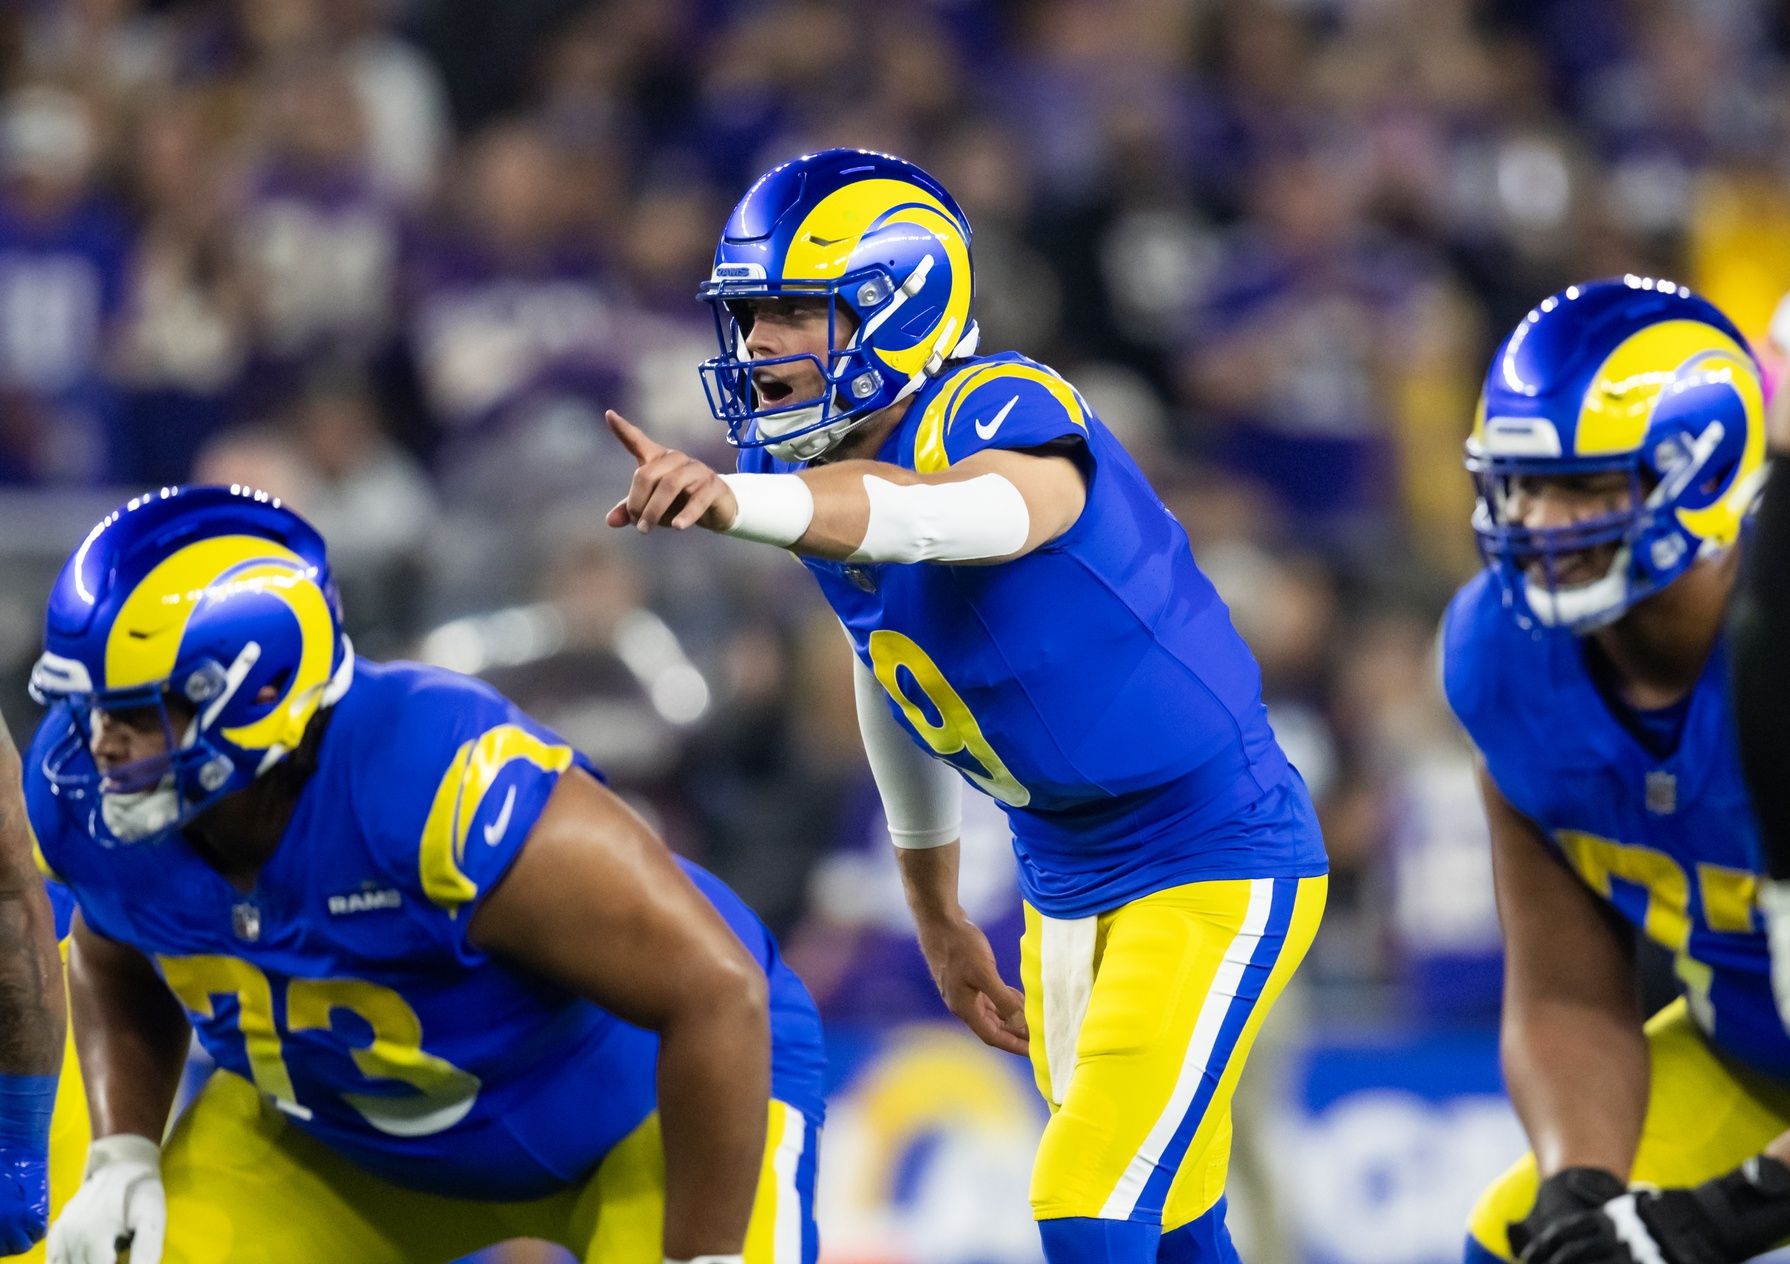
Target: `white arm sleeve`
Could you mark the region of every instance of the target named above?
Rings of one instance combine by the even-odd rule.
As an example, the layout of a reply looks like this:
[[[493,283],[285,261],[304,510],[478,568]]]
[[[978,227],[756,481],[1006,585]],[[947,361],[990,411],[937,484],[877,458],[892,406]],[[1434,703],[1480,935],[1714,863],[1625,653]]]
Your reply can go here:
[[[1024,496],[1010,480],[1000,474],[988,473],[958,482],[938,484],[897,484],[871,474],[862,477],[870,507],[864,541],[848,560],[874,563],[955,562],[985,560],[1012,554],[1023,548],[1030,530],[1029,513]]]
[[[963,779],[948,765],[923,752],[891,714],[885,692],[869,668],[854,652],[854,681],[858,719],[868,762],[882,801],[892,842],[897,847],[916,849],[938,847],[958,840],[961,831]]]

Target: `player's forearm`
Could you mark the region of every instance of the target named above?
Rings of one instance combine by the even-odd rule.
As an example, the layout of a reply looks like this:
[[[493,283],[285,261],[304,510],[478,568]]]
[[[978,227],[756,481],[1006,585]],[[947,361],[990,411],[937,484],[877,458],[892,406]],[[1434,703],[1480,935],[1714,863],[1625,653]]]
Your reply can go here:
[[[847,560],[862,548],[869,525],[871,502],[863,480],[867,474],[895,485],[909,485],[918,481],[916,474],[898,467],[861,459],[811,467],[797,475],[813,500],[813,516],[806,532],[797,540],[794,550],[805,555],[834,560]]]
[[[66,1015],[52,912],[40,878],[33,872],[25,881],[36,885],[0,893],[0,1075],[44,1076],[57,1074],[64,1045]]]
[[[787,548],[804,555],[838,561],[907,564],[922,562],[963,563],[992,562],[1023,553],[1056,533],[1035,522],[1026,496],[1007,474],[968,468],[928,477],[897,466],[867,461],[847,461],[784,475],[733,475],[726,478],[738,505],[726,533]]]
[[[1503,1064],[1510,1094],[1530,1140],[1542,1177],[1569,1167],[1600,1167],[1626,1180],[1632,1166],[1646,1110],[1649,1085],[1649,1059],[1639,1015],[1632,1007],[1594,1007],[1544,1000],[1522,1005],[1520,1013],[1507,1010],[1502,1039]]]
[[[32,839],[21,791],[19,759],[4,726],[0,724],[0,1075],[54,1075],[59,1067],[64,1041],[64,999],[52,908],[32,859]]]
[[[699,1003],[686,1006],[662,1029],[657,1074],[666,1177],[664,1252],[668,1259],[687,1259],[706,1254],[730,1255],[742,1251],[763,1160],[770,1087],[770,1040],[767,991],[762,975],[752,973]]]
[[[915,921],[923,946],[929,931],[947,929],[963,922],[967,918],[959,900],[958,883],[961,849],[960,841],[936,847],[897,849],[897,858],[907,903]]]
[[[153,970],[130,950],[104,940],[78,924],[70,954],[69,991],[73,1020],[81,1034],[78,1049],[95,1137],[131,1132],[160,1142],[184,1068],[192,1032],[184,1011]]]

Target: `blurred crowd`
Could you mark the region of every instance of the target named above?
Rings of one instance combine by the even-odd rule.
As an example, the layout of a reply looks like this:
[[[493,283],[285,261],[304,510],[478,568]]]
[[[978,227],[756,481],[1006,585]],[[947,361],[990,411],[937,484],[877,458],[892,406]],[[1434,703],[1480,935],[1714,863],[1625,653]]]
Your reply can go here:
[[[188,479],[250,483],[283,494],[329,536],[359,647],[483,673],[594,754],[679,846],[717,869],[773,921],[833,1015],[935,1005],[907,940],[856,738],[844,642],[797,567],[772,551],[720,540],[624,536],[601,525],[632,465],[600,421],[615,406],[663,441],[728,460],[694,370],[713,343],[709,315],[692,298],[728,208],[760,170],[802,150],[849,143],[908,155],[953,188],[972,220],[984,348],[1018,347],[1070,376],[1154,476],[1261,659],[1274,722],[1319,797],[1337,871],[1330,918],[1309,972],[1319,992],[1385,1012],[1483,1016],[1497,1003],[1483,843],[1469,766],[1431,684],[1430,639],[1446,595],[1475,565],[1459,451],[1491,346],[1538,298],[1579,278],[1628,272],[1670,275],[1702,289],[1756,335],[1790,280],[1790,17],[1765,0],[355,0],[9,0],[0,13],[0,654],[14,724],[29,723],[20,686],[49,573],[97,512],[130,490]],[[1013,912],[999,819],[981,823],[974,893],[991,920]]]

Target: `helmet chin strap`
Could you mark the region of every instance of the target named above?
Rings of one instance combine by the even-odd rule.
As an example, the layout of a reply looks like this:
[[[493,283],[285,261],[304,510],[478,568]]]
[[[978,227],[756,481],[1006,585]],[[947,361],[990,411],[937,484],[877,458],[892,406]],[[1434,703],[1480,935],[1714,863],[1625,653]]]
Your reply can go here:
[[[120,842],[130,844],[165,833],[178,823],[182,810],[174,769],[170,767],[153,788],[131,793],[112,793],[101,790],[99,797],[102,818],[109,832]],[[180,741],[180,750],[189,747],[197,737],[199,722],[197,715],[189,721]]]
[[[101,814],[108,831],[122,843],[131,844],[162,833],[173,827],[180,815],[180,806],[173,773],[171,769],[153,789],[127,794],[101,792],[100,796]]]
[[[185,808],[181,800],[175,770],[171,767],[152,789],[131,793],[109,793],[102,790],[100,796],[101,816],[109,832],[121,843],[132,844],[167,832],[178,824]],[[321,686],[321,707],[331,707],[346,694],[354,679],[354,650],[346,634],[341,637],[343,660],[328,682]],[[216,706],[190,719],[177,747],[183,751],[196,743],[202,726],[216,718]],[[243,676],[259,654],[259,646],[251,642],[236,664],[242,668],[223,696],[224,702],[240,685]],[[290,746],[276,745],[269,748],[254,772],[258,777],[290,752]],[[230,775],[227,761],[220,769],[219,784]],[[207,790],[214,788],[205,781],[201,769],[201,783]]]
[[[1537,585],[1525,575],[1523,579],[1523,598],[1538,623],[1550,627],[1567,628],[1578,634],[1588,633],[1613,622],[1623,614],[1631,603],[1627,575],[1632,556],[1632,546],[1624,544],[1616,554],[1608,571],[1600,578],[1567,588],[1548,588]]]

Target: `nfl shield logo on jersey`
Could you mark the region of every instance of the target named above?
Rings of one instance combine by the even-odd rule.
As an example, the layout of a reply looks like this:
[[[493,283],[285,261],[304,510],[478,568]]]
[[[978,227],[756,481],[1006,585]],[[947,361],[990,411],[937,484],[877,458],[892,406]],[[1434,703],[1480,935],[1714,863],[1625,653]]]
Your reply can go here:
[[[1676,809],[1676,778],[1673,773],[1663,770],[1656,770],[1648,773],[1645,780],[1645,805],[1648,812],[1655,815],[1672,815]]]
[[[252,902],[245,900],[234,904],[232,908],[232,920],[233,932],[238,939],[247,942],[256,942],[261,936],[261,913],[258,907]]]

